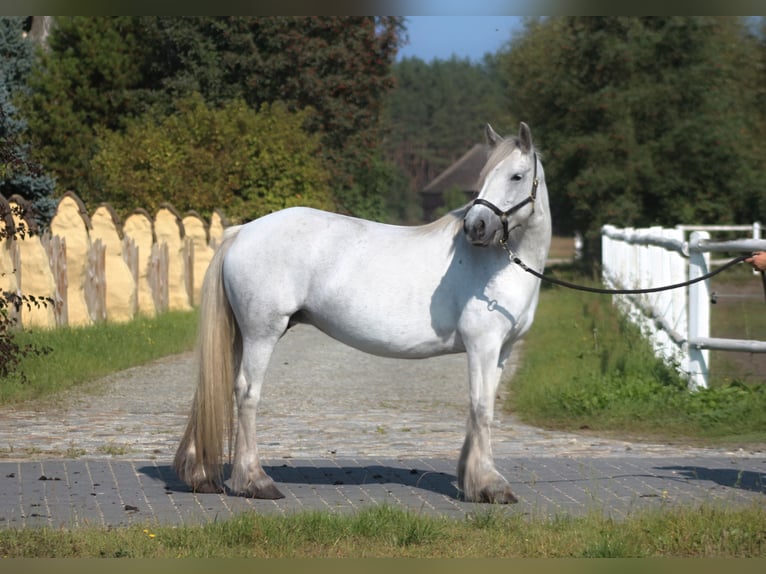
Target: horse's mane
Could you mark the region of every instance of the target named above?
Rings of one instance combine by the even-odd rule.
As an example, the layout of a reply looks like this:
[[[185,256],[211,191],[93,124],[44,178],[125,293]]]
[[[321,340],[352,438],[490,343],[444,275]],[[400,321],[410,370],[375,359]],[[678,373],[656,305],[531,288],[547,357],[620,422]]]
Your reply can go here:
[[[472,201],[460,207],[449,212],[435,221],[419,226],[416,228],[419,233],[426,234],[443,230],[453,226],[458,230],[462,228],[462,221],[472,204]]]

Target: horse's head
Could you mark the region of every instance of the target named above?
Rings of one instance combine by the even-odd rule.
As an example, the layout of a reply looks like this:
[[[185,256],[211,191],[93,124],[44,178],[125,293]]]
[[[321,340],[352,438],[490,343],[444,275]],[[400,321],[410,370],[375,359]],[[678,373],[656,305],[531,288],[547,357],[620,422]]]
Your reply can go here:
[[[523,224],[534,212],[538,185],[537,158],[532,142],[531,132],[528,126],[522,121],[518,137],[507,139],[502,138],[487,124],[485,131],[491,151],[488,160],[480,176],[481,188],[478,196],[464,217],[464,230],[469,241],[474,245],[483,246],[506,241],[511,230]]]

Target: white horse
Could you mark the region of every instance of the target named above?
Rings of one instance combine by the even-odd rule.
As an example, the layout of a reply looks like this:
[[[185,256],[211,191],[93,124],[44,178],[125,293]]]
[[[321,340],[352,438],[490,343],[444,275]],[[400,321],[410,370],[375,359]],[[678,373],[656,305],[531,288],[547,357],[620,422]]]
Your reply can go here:
[[[516,502],[508,482],[494,467],[490,438],[496,391],[513,343],[530,328],[538,301],[539,280],[512,263],[504,246],[532,267],[542,271],[550,245],[551,221],[544,175],[527,124],[521,124],[518,137],[502,139],[487,124],[486,133],[491,152],[481,175],[481,190],[476,201],[430,224],[417,227],[392,226],[305,208],[290,208],[228,230],[207,271],[202,292],[197,356],[199,375],[190,418],[173,463],[178,476],[197,492],[223,492],[222,462],[225,436],[231,445],[234,423],[232,395],[236,400],[236,433],[230,487],[234,494],[260,498],[282,498],[282,494],[262,468],[256,444],[256,412],[264,376],[276,343],[294,323],[310,323],[335,339],[366,352],[395,358],[421,358],[457,352],[467,352],[470,408],[465,439],[458,466],[458,485],[466,500],[505,503]]]

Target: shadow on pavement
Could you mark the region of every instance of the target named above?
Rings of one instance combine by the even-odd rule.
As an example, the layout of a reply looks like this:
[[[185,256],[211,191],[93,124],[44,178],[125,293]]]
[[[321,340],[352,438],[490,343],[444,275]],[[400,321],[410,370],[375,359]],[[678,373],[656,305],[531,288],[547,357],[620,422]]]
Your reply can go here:
[[[766,474],[758,472],[728,468],[709,468],[697,466],[666,466],[657,468],[661,470],[668,470],[677,472],[684,480],[696,480],[713,482],[719,485],[731,488],[766,494]]]
[[[460,498],[456,484],[457,479],[452,473],[382,465],[348,466],[294,466],[285,464],[278,466],[264,466],[264,470],[278,483],[289,484],[324,485],[345,485],[360,486],[378,484],[396,484],[420,489],[452,498]],[[190,488],[178,478],[170,465],[146,466],[136,469],[141,473],[152,479],[164,482],[166,492],[190,492]],[[226,464],[223,475],[228,479],[230,475],[230,465]]]

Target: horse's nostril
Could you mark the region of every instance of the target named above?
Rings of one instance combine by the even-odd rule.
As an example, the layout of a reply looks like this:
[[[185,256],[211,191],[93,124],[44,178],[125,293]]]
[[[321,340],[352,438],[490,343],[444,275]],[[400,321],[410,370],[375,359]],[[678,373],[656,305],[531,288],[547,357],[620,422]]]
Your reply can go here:
[[[482,219],[483,220],[479,220],[476,226],[476,231],[481,235],[485,234],[484,233],[486,228],[486,224],[484,220]]]

